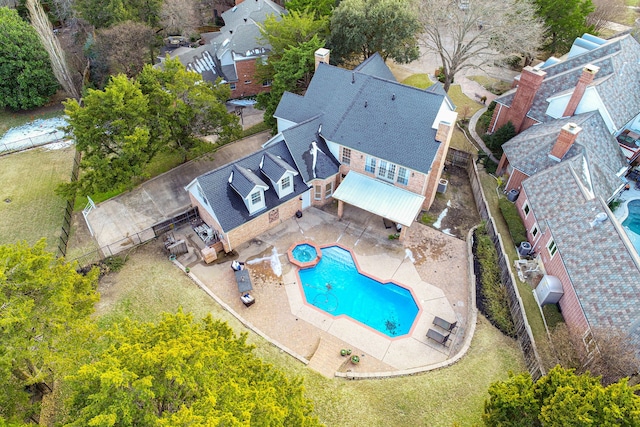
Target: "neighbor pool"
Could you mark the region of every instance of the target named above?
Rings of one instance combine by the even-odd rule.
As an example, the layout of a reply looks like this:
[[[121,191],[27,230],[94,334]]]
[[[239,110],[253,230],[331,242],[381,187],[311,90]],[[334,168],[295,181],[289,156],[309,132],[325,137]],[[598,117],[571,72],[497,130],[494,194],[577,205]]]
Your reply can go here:
[[[390,337],[406,335],[410,331],[419,311],[418,306],[409,290],[394,283],[381,283],[359,272],[350,251],[338,246],[321,248],[322,257],[315,267],[300,270],[299,275],[306,300],[310,304],[334,316],[345,315]]]
[[[624,229],[636,250],[640,255],[640,199],[635,199],[637,200],[632,200],[627,203],[628,215],[622,223]]]

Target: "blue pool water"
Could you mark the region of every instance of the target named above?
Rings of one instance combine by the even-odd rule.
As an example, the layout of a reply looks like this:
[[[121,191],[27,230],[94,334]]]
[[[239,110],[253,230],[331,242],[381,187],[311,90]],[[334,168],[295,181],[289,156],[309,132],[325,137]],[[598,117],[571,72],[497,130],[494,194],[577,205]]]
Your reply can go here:
[[[316,250],[314,247],[308,244],[299,244],[293,249],[292,254],[297,261],[303,262],[309,262],[315,259],[317,255]]]
[[[629,238],[633,244],[637,252],[640,254],[640,199],[638,199],[629,201],[627,205],[628,211],[628,215],[622,223],[623,227],[627,233]]]
[[[334,316],[346,315],[378,331],[391,337],[395,337],[407,334],[410,330],[418,313],[418,307],[409,290],[391,283],[383,284],[364,275],[359,273],[350,252],[337,246],[322,248],[322,257],[318,264],[311,268],[300,270],[299,274],[307,303],[312,305]]]

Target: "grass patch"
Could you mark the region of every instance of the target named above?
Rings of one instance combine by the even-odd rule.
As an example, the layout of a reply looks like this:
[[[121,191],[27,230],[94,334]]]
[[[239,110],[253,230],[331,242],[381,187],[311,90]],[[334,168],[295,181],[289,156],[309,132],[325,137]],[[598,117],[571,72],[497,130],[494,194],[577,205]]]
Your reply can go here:
[[[65,199],[56,195],[54,190],[61,182],[69,182],[75,153],[74,146],[57,150],[49,150],[42,148],[29,150],[0,157],[0,180],[2,184],[0,191],[0,243],[7,244],[22,240],[32,245],[44,236],[47,240],[47,250],[55,252],[57,248],[66,204]]]
[[[476,82],[482,86],[487,90],[492,93],[496,95],[501,95],[511,89],[511,83],[501,80],[486,76],[470,76],[469,79]]]
[[[524,370],[521,354],[516,342],[504,336],[479,315],[476,332],[469,352],[463,359],[451,367],[424,374],[392,379],[353,381],[326,378],[296,361],[255,334],[249,332],[248,341],[256,346],[255,354],[284,372],[290,377],[303,377],[306,393],[313,401],[320,420],[328,426],[344,426],[347,419],[349,425],[409,425],[450,426],[456,423],[460,425],[482,425],[481,415],[488,387],[492,382],[505,379],[509,370],[519,372]],[[179,307],[199,318],[209,313],[227,322],[238,333],[247,331],[238,321],[216,304],[189,279],[169,262],[157,244],[150,244],[133,251],[121,272],[106,277],[103,285],[104,291],[96,312],[102,325],[125,315],[144,321],[157,320],[162,311],[173,312]]]
[[[516,245],[520,245],[521,242],[526,241],[526,230],[522,220],[519,215],[515,204],[504,197],[500,197],[498,201],[500,211],[507,225],[512,240]]]
[[[12,112],[6,109],[0,109],[0,137],[6,133],[10,128],[22,126],[36,119],[47,119],[61,116],[65,113],[62,109],[53,111],[49,111],[42,113],[19,112],[19,113]]]
[[[524,306],[528,321],[541,356],[553,354],[550,346],[541,314],[533,295],[531,287],[517,278],[517,274],[514,274],[518,290]],[[496,191],[497,182],[492,176],[480,171],[480,177],[485,196],[490,210],[495,221],[496,227],[502,238],[505,248],[505,252],[512,261],[518,259],[515,245],[511,239],[507,225],[499,211],[498,204],[499,197]],[[551,360],[543,359],[544,366],[549,368],[555,365],[555,361]]]
[[[420,222],[425,225],[431,225],[436,222],[437,217],[427,212],[426,212],[424,213],[423,213],[420,219]]]
[[[407,78],[402,81],[401,83],[406,85],[411,86],[422,89],[426,89],[435,83],[430,80],[430,79],[428,74],[414,74]]]
[[[271,130],[270,126],[268,125],[263,121],[253,126],[243,130],[241,136],[241,138],[245,138],[264,131]]]
[[[467,117],[471,117],[479,110],[484,107],[484,106],[468,97],[462,92],[460,85],[456,84],[450,86],[448,94],[452,101],[456,107],[456,111],[457,111],[461,117],[465,111],[467,113]]]
[[[454,130],[450,144],[450,147],[458,150],[470,153],[476,155],[478,152],[477,148],[472,144],[469,141],[463,132],[457,126]]]

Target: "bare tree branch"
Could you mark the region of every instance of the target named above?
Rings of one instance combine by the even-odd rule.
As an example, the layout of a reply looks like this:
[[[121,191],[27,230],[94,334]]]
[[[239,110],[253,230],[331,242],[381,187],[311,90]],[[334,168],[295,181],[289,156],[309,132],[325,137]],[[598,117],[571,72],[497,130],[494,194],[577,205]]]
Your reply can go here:
[[[598,33],[607,26],[608,22],[615,21],[619,18],[624,15],[627,9],[624,0],[592,0],[595,10],[587,16],[586,21],[588,25],[593,25],[595,33]]]
[[[30,15],[32,25],[35,29],[49,56],[53,72],[57,80],[67,93],[73,98],[79,100],[80,98],[80,92],[74,83],[65,58],[64,53],[52,29],[52,26],[41,5],[39,0],[27,0],[26,5]]]
[[[534,56],[542,40],[543,25],[536,15],[533,7],[527,0],[469,0],[468,7],[464,8],[457,1],[443,0],[422,0],[420,16],[424,29],[420,45],[427,50],[433,52],[440,57],[445,77],[444,87],[447,92],[456,73],[466,68],[480,68],[495,61],[514,55]]]

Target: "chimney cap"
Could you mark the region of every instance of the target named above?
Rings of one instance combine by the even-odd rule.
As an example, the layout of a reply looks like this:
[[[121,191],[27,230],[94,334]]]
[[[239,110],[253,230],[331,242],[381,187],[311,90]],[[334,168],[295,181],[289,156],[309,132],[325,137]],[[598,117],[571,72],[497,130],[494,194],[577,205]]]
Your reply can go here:
[[[599,71],[600,67],[597,66],[592,64],[587,64],[583,69],[583,71],[593,74],[595,74]]]
[[[574,135],[578,133],[583,129],[576,124],[577,123],[569,122],[562,127],[562,130],[564,130]]]

